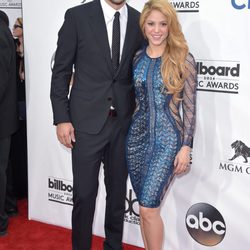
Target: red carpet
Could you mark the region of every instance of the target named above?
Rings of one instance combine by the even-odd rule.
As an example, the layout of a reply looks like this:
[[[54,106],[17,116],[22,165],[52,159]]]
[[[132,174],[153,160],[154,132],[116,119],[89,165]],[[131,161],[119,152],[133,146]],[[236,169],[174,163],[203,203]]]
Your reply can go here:
[[[18,202],[19,214],[17,217],[10,218],[8,231],[8,235],[0,238],[0,250],[71,250],[71,231],[67,229],[62,228],[46,224],[34,221],[29,221],[27,218],[27,200],[22,200]],[[103,238],[95,236],[93,240],[93,245],[92,250],[102,250],[102,246]],[[142,250],[142,248],[135,247],[130,245],[124,244],[124,250]]]

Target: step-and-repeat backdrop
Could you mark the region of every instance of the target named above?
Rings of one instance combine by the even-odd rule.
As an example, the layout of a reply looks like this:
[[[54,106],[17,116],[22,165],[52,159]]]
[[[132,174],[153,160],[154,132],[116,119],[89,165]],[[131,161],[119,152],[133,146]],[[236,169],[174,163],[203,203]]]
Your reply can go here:
[[[189,173],[181,177],[176,178],[168,191],[162,206],[162,214],[165,225],[165,241],[164,250],[234,249],[248,250],[250,246],[249,234],[250,230],[250,197],[250,130],[250,47],[250,0],[209,0],[191,1],[173,0],[171,2],[177,10],[186,37],[190,46],[190,50],[196,58],[198,74],[197,126],[192,157],[192,164]],[[51,68],[53,64],[53,55],[56,49],[57,33],[63,22],[66,9],[79,4],[84,4],[79,0],[45,0],[41,1],[23,0],[23,6],[27,95],[28,130],[29,174],[29,218],[35,220],[71,228],[72,195],[71,152],[59,144],[56,137],[55,128],[52,124],[52,112],[49,96],[50,88]],[[126,203],[124,242],[136,245],[143,246],[139,230],[138,203],[129,182]],[[100,187],[95,218],[94,231],[96,235],[104,236],[103,223],[104,217],[105,189],[103,185],[103,172],[100,176]],[[130,0],[129,4],[141,11],[145,0]],[[15,2],[1,0],[0,4]]]

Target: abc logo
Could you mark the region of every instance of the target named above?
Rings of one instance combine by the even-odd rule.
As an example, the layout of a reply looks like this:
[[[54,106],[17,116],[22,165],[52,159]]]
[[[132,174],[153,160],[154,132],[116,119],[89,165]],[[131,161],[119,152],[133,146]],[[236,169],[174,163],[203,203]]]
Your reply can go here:
[[[135,198],[134,200],[132,194],[133,193],[131,189],[129,191],[129,196],[130,197],[126,198],[126,202],[125,204],[126,206],[125,211],[126,215],[127,213],[131,216],[132,215],[139,217],[139,213],[138,209],[139,211],[138,200]]]
[[[209,204],[205,203],[197,203],[192,206],[188,211],[186,217],[186,226],[189,233],[195,241],[203,245],[208,246],[214,246],[220,243],[224,239],[226,232],[226,227],[225,222],[222,216],[218,210]]]
[[[246,9],[244,8],[250,9],[250,0],[231,0],[231,3],[234,8],[239,10]]]

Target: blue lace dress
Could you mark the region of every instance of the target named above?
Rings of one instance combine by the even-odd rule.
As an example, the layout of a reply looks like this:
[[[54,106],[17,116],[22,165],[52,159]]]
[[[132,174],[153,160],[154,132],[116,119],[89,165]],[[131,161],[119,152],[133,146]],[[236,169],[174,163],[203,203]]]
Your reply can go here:
[[[186,59],[189,66],[189,74],[184,86],[182,93],[182,117],[180,114],[180,103],[175,103],[171,94],[167,94],[163,84],[160,67],[161,67],[161,58],[150,58],[147,54],[144,48],[136,57],[134,61],[133,72],[134,76],[133,78],[136,96],[136,109],[133,116],[127,139],[126,152],[127,161],[131,182],[140,205],[146,207],[154,208],[159,206],[173,173],[173,163],[176,155],[182,145],[192,146],[192,142],[195,123],[195,111],[196,89],[197,78],[195,61],[190,53]]]

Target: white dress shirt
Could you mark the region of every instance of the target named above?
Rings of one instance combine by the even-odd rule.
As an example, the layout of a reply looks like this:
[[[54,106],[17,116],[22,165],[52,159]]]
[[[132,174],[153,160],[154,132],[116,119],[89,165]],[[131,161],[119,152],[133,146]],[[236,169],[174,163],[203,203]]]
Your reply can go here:
[[[112,58],[112,49],[111,51],[112,45],[112,38],[113,26],[114,16],[117,10],[118,11],[120,12],[120,61],[123,49],[126,32],[127,26],[128,14],[127,5],[125,4],[118,10],[113,9],[105,0],[101,0],[100,2],[102,7],[103,12],[107,30],[111,56]]]

